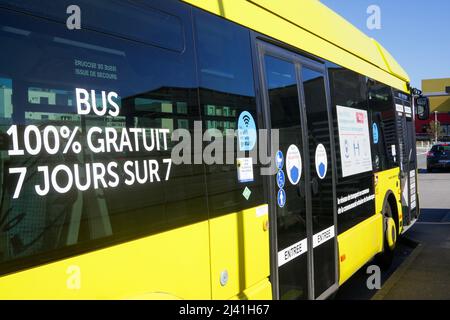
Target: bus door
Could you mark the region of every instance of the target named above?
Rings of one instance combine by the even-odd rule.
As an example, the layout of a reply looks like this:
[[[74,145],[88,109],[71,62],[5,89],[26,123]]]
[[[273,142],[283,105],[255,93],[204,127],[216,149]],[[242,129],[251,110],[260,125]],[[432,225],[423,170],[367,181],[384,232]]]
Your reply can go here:
[[[334,171],[331,130],[330,130],[326,75],[324,66],[295,54],[262,42],[257,42],[257,46],[262,96],[262,111],[265,127],[278,130],[279,142],[277,149],[271,151],[275,156],[276,174],[268,177],[266,185],[270,214],[271,246],[271,278],[275,299],[321,299],[330,294],[337,286],[337,263],[336,218],[334,207]],[[270,148],[275,148],[272,140]]]
[[[402,207],[403,221],[403,226],[409,226],[417,217],[417,203],[416,188],[417,182],[416,171],[417,167],[416,156],[416,151],[414,127],[414,111],[411,105],[409,96],[400,92],[395,92],[394,97],[396,112],[398,139],[398,144],[399,148],[398,152],[401,174]]]

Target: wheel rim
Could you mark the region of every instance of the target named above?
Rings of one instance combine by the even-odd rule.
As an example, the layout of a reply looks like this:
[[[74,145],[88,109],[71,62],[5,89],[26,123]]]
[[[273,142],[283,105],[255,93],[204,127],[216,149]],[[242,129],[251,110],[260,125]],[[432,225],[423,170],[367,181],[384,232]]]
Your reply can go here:
[[[385,235],[387,244],[389,248],[389,249],[393,250],[395,248],[396,240],[396,234],[397,236],[395,222],[392,217],[387,217],[385,218],[386,224],[386,228]]]

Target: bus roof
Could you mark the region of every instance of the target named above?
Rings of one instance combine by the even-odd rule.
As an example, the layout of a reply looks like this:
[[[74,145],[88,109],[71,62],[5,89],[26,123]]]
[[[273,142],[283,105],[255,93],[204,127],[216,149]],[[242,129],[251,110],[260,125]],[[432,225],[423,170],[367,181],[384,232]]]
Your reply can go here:
[[[365,75],[401,90],[407,91],[408,75],[395,59],[375,40],[369,37],[336,13],[317,0],[207,0],[182,0],[193,5],[218,15],[266,35],[287,43],[305,51]]]

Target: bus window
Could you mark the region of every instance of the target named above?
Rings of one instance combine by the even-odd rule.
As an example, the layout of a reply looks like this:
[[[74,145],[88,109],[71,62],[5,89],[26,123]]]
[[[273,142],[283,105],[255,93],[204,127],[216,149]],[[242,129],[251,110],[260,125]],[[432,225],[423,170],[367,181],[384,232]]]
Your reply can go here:
[[[93,1],[83,0],[79,0],[75,3],[69,0],[47,1],[44,6],[43,2],[30,1],[2,0],[1,5],[21,10],[66,24],[67,20],[72,21],[67,11],[69,7],[75,4],[80,8],[80,28],[100,31],[115,36],[151,45],[154,45],[179,52],[183,51],[185,47],[182,23],[178,17],[163,11],[154,8],[159,4],[153,0],[128,2],[125,7],[120,1],[100,0]],[[65,39],[58,39],[58,41],[70,43],[71,40]],[[70,9],[69,12],[74,13]]]
[[[213,215],[239,211],[243,209],[250,208],[263,203],[263,188],[258,166],[254,161],[253,176],[253,181],[239,182],[237,176],[236,158],[239,145],[235,142],[234,152],[226,149],[226,137],[234,133],[227,133],[227,130],[236,130],[240,114],[245,111],[249,112],[256,123],[257,119],[249,32],[241,27],[214,16],[195,10],[195,21],[196,27],[200,85],[200,96],[201,110],[205,129],[216,129],[223,133],[225,156],[233,160],[234,164],[229,164],[223,159],[224,164],[206,165],[207,175],[206,174],[210,210]],[[248,199],[241,194],[246,186],[252,192]],[[257,142],[252,151],[258,148]]]
[[[197,86],[192,39],[187,42],[186,49],[181,53],[85,29],[74,32],[67,29],[66,24],[6,9],[0,9],[0,125],[0,133],[10,135],[9,150],[1,150],[0,162],[1,190],[0,225],[0,273],[6,272],[80,252],[144,236],[207,219],[206,195],[203,166],[184,164],[168,166],[173,144],[170,134],[177,128],[192,130],[195,121],[200,119],[197,97]],[[181,7],[171,13],[179,15],[176,20],[184,24],[184,32],[192,37],[189,10]],[[149,14],[142,22],[159,25],[161,19]],[[115,3],[115,11],[136,10],[134,6]],[[169,32],[160,36],[169,40],[173,34]],[[96,14],[100,20],[105,19],[97,7]],[[165,32],[165,27],[158,27],[158,32]]]

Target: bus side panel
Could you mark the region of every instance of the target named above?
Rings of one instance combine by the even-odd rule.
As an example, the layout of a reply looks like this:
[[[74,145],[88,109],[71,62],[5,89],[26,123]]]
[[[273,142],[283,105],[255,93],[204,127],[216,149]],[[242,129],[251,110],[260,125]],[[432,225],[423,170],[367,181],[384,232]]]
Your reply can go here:
[[[199,223],[119,245],[46,265],[0,278],[0,299],[165,299],[210,299],[209,243],[204,240],[208,238],[208,221]]]
[[[401,204],[398,200],[401,194],[399,179],[399,167],[392,169],[383,171],[375,174],[375,179],[377,183],[375,187],[375,201],[376,211],[375,215],[359,224],[349,230],[338,236],[340,263],[340,277],[339,284],[343,283],[360,268],[375,255],[383,250],[383,220],[382,211],[385,198],[388,191],[392,191],[396,199],[400,222],[401,220]]]
[[[268,217],[268,209],[266,204],[258,207],[210,219],[211,266],[212,288],[212,299],[227,299],[238,295],[242,299],[271,299],[271,289],[268,279],[270,271],[269,246],[269,233],[267,229]]]
[[[379,252],[380,244],[383,240],[382,236],[383,230],[382,222],[383,222],[381,214],[376,214],[365,220],[354,227],[346,231],[338,236],[339,260],[339,268],[340,272],[339,277],[339,285],[343,284],[348,279],[377,253]]]
[[[399,222],[398,220],[399,226],[402,226],[402,213],[401,194],[400,181],[399,176],[400,170],[398,167],[392,169],[379,172],[375,174],[375,178],[378,182],[375,187],[376,212],[382,214],[383,206],[386,195],[388,191],[392,191],[396,199],[398,216]],[[400,230],[396,230],[400,235],[402,227],[400,227]],[[383,242],[381,244],[380,252],[382,250]]]

